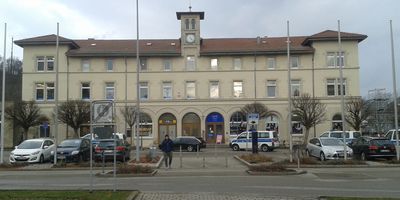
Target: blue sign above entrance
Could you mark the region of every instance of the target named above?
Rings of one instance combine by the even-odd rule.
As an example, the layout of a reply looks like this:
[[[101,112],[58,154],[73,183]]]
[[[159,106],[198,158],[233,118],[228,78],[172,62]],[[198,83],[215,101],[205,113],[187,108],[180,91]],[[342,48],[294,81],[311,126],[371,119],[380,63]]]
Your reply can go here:
[[[206,119],[207,124],[208,123],[217,122],[224,122],[223,116],[221,114],[217,113],[212,113],[208,115]]]

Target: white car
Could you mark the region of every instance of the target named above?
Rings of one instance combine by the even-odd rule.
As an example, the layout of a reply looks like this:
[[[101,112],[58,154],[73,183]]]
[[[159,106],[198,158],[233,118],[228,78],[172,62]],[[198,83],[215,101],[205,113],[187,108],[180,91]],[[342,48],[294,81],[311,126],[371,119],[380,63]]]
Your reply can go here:
[[[38,139],[30,139],[23,141],[20,145],[16,146],[14,150],[12,151],[11,151],[9,159],[10,163],[24,162],[31,163],[42,163],[48,160],[52,160],[53,155],[52,154],[55,150],[55,145],[53,140],[48,138],[40,138]]]
[[[308,156],[313,156],[318,158],[322,161],[329,159],[332,160],[332,159],[336,159],[343,158],[344,156],[344,144],[342,140],[335,138],[313,138],[308,143],[306,148],[306,152]],[[353,151],[350,147],[346,146],[347,154],[348,157],[351,157],[353,155]]]

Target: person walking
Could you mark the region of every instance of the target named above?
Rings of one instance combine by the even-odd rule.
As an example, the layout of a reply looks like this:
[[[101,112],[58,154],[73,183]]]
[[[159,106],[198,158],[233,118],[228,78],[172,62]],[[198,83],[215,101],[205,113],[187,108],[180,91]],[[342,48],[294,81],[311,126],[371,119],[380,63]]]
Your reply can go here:
[[[160,149],[163,151],[164,155],[165,167],[170,169],[171,168],[172,160],[173,142],[169,137],[169,136],[170,135],[166,134],[164,139],[160,146]]]

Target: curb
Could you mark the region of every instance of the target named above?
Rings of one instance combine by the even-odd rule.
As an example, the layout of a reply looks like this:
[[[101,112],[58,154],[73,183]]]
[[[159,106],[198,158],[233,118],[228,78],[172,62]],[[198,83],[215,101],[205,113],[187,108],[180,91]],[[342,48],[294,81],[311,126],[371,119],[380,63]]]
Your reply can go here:
[[[284,172],[262,172],[256,171],[246,170],[247,173],[251,175],[261,175],[272,176],[289,175],[298,175],[305,174],[308,172],[304,170],[296,170]],[[290,168],[289,170],[291,170]]]
[[[150,173],[145,173],[129,174],[116,174],[116,177],[149,177],[153,176],[159,171],[155,170],[154,170]],[[111,177],[115,176],[111,173],[109,173],[114,171],[109,171],[103,174],[104,173],[96,173],[95,176],[98,177]]]

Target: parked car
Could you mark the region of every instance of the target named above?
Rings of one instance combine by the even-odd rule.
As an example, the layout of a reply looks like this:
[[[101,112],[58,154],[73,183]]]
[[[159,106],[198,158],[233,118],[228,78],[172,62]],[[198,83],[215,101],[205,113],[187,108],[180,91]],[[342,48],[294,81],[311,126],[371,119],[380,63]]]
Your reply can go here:
[[[98,143],[100,138],[99,138],[97,134],[89,134],[91,133],[87,134],[81,137],[81,138],[88,139],[92,141],[93,149]]]
[[[22,142],[22,143],[15,147],[16,148],[12,151],[11,151],[9,159],[10,163],[24,162],[31,163],[43,163],[43,162],[52,160],[52,153],[55,149],[55,145],[53,140],[49,138],[39,138],[37,139],[29,139]]]
[[[278,133],[275,131],[257,131],[258,135],[258,148],[262,151],[266,152],[267,151],[272,151],[276,148],[279,147],[279,142]],[[246,146],[248,149],[252,149],[252,133],[250,132],[242,132],[242,133],[232,140],[231,141],[229,145],[233,150],[237,151],[242,149],[246,149]]]
[[[189,152],[193,151],[197,151],[198,148],[200,152],[201,146],[201,141],[195,137],[193,136],[178,136],[177,138],[173,140],[174,145],[174,150],[179,151],[180,149],[189,151]]]
[[[62,141],[57,147],[57,159],[59,160],[63,160],[67,162],[75,162],[86,161],[90,160],[90,139],[80,138],[78,139],[67,139]]]
[[[101,139],[98,144],[95,148],[95,152],[94,156],[96,161],[102,161],[103,157],[103,155],[105,160],[113,160],[114,158],[114,146],[116,150],[116,159],[119,161],[124,162],[130,159],[131,146],[124,140],[119,139],[113,140],[115,139]],[[113,143],[116,142],[116,147]]]
[[[343,158],[344,156],[344,144],[342,140],[335,138],[312,138],[308,143],[306,147],[306,152],[308,156],[318,157],[321,161],[328,160]],[[353,151],[350,147],[346,146],[347,157],[351,157],[353,153]]]
[[[388,139],[395,145],[396,145],[396,134],[395,129],[391,129],[393,130],[390,130],[386,133],[384,137]],[[399,134],[400,135],[400,130],[398,130]],[[399,137],[400,140],[400,136]]]
[[[346,144],[350,144],[356,139],[360,137],[361,137],[361,133],[358,131],[345,131],[346,135],[346,140],[345,138]],[[343,139],[343,131],[327,131],[320,135],[320,137],[325,137],[334,138]]]
[[[389,140],[385,138],[381,138],[364,136],[359,138],[358,138],[351,146],[354,152],[354,154],[362,160],[367,160],[371,158],[386,158],[391,159],[395,157],[396,157],[396,152],[395,145]]]

